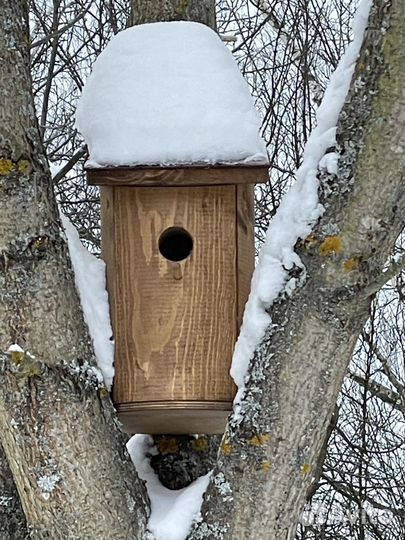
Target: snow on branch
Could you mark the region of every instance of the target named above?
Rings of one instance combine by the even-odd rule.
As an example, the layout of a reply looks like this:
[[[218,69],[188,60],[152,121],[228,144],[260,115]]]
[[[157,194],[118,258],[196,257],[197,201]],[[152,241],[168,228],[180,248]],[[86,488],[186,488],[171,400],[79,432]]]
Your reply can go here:
[[[234,403],[234,422],[239,420],[239,404],[245,390],[245,379],[250,361],[266,330],[271,324],[271,318],[267,311],[276,299],[284,294],[289,295],[305,280],[305,267],[294,249],[296,242],[307,237],[325,209],[319,204],[318,193],[319,182],[317,177],[319,169],[324,169],[331,173],[336,173],[337,155],[327,150],[336,144],[336,127],[339,115],[349,90],[356,61],[360,51],[371,5],[371,0],[362,0],[353,22],[354,39],[347,49],[331,78],[316,116],[317,124],[310,136],[305,147],[302,164],[296,173],[296,182],[283,199],[277,212],[270,224],[252,280],[251,292],[246,306],[239,338],[236,345],[231,368],[231,374],[238,388]],[[299,277],[295,277],[298,272],[293,272],[294,268],[300,269]]]

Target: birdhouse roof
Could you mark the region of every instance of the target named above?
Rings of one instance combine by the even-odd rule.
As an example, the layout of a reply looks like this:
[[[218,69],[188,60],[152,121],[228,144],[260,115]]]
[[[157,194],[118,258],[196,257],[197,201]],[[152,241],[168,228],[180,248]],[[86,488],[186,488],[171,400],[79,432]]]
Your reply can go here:
[[[259,135],[260,121],[247,85],[239,70],[231,53],[213,30],[204,25],[190,22],[169,22],[135,26],[121,32],[114,37],[96,61],[78,104],[76,115],[76,125],[86,140],[90,156],[87,164],[88,168],[130,166],[159,166],[164,167],[226,165],[267,165],[266,146]]]

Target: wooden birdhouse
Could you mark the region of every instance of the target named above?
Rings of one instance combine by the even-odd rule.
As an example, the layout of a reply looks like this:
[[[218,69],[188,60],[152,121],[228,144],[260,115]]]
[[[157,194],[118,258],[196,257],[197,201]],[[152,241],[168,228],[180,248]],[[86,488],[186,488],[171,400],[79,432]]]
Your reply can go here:
[[[150,24],[128,29],[116,36],[100,56],[84,89],[77,112],[77,123],[88,144],[90,156],[87,167],[88,183],[101,186],[102,253],[107,266],[107,278],[115,342],[115,373],[113,399],[125,429],[130,433],[215,433],[223,431],[235,392],[229,370],[254,266],[254,231],[253,184],[267,181],[268,167],[265,146],[258,134],[259,124],[247,87],[230,53],[211,29],[196,23],[175,22]]]

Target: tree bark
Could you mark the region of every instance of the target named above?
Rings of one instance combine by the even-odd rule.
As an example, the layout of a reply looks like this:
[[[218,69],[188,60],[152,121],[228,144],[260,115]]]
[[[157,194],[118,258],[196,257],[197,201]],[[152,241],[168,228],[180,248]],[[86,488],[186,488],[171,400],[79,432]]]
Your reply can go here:
[[[18,493],[2,446],[0,444],[0,540],[28,540],[29,537],[25,517],[21,505]]]
[[[215,0],[132,0],[131,5],[131,17],[129,26],[160,21],[171,21],[182,20],[199,22],[207,25],[216,30]]]
[[[0,147],[0,429],[2,443],[19,493],[31,536],[38,539],[91,540],[142,538],[146,521],[147,497],[143,484],[136,476],[125,449],[125,440],[119,430],[112,405],[95,366],[94,355],[75,288],[66,243],[61,233],[57,207],[52,191],[52,183],[38,132],[30,86],[27,4],[22,0],[0,0],[0,92],[2,107]],[[26,352],[7,353],[9,346],[17,342]]]
[[[404,224],[405,206],[404,160],[405,150],[405,3],[401,0],[383,1],[375,1],[349,94],[338,123],[339,172],[336,176],[321,174],[321,201],[327,210],[313,232],[313,242],[300,244],[297,248],[309,274],[305,285],[290,298],[280,298],[271,308],[272,324],[256,351],[250,369],[246,392],[242,402],[242,421],[230,420],[216,467],[203,504],[202,520],[188,537],[193,540],[249,540],[254,539],[289,540],[293,538],[341,384],[357,338],[367,318],[370,300],[392,247]],[[331,230],[341,249],[327,254],[321,247],[325,239],[330,238]]]

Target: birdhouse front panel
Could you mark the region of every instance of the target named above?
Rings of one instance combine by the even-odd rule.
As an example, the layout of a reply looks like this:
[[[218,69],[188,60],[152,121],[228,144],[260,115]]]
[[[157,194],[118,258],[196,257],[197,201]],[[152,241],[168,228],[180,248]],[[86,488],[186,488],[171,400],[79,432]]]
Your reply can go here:
[[[114,401],[118,404],[153,402],[194,401],[223,402],[229,405],[233,398],[234,388],[229,376],[229,369],[238,328],[237,245],[237,225],[235,217],[236,186],[188,187],[115,187],[104,190],[103,227],[103,249],[107,264],[109,288],[112,293],[112,310],[116,347],[115,360]]]

